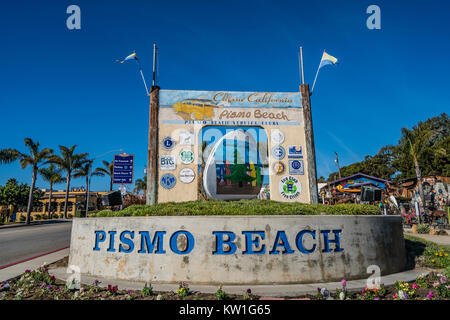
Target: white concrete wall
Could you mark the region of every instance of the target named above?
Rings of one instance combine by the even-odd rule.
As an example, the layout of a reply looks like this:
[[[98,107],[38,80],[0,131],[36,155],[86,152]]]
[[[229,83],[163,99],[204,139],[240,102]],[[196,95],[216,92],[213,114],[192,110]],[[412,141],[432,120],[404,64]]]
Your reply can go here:
[[[369,265],[379,265],[382,275],[402,271],[405,265],[405,253],[402,224],[400,216],[293,216],[200,216],[85,218],[74,218],[73,222],[69,264],[79,266],[82,274],[96,275],[116,279],[126,279],[138,281],[150,281],[154,283],[173,283],[183,281],[190,283],[215,284],[278,284],[338,281],[342,279],[360,279],[369,277],[366,270]],[[137,253],[141,248],[141,240],[139,231],[148,231],[152,239],[156,231],[166,231],[162,241],[165,254],[149,253]],[[181,229],[190,232],[194,239],[194,248],[187,254],[177,254],[172,251],[170,245],[170,236]],[[228,255],[212,254],[217,250],[214,231],[229,231],[235,234],[236,253]],[[265,254],[242,254],[246,249],[246,239],[242,231],[263,231],[265,239],[260,239],[260,246],[254,246],[255,251],[265,245]],[[278,247],[279,254],[270,254],[278,231],[284,231],[293,254],[282,254],[283,246]],[[339,230],[341,252],[335,252],[335,243],[329,243],[330,252],[321,252],[324,248],[324,239],[322,231],[330,230],[329,241],[334,239],[333,230]],[[119,240],[122,231],[134,231],[134,250],[129,253],[119,252],[119,244],[124,249],[130,248]],[[315,250],[310,254],[300,252],[296,244],[296,237],[301,230],[315,231],[316,240],[309,234],[305,234],[301,245],[308,250],[316,245]],[[104,231],[106,235],[105,241],[98,243],[98,250],[93,250],[96,245],[96,231]],[[110,236],[109,231],[116,231],[114,248],[116,252],[108,252]],[[183,251],[186,247],[186,239],[183,235],[178,238],[177,249]]]

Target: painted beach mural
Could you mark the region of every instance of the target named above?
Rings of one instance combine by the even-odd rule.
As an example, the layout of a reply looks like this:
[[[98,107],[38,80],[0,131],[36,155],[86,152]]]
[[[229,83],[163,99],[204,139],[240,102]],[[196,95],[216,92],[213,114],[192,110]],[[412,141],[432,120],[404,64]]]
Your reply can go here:
[[[255,197],[260,193],[263,186],[269,184],[268,167],[268,159],[267,136],[264,129],[257,127],[233,127],[209,126],[203,128],[199,137],[204,144],[203,159],[206,162],[203,177],[203,183],[205,188],[205,192],[212,198],[221,199],[230,199],[230,196],[235,196],[247,198]]]

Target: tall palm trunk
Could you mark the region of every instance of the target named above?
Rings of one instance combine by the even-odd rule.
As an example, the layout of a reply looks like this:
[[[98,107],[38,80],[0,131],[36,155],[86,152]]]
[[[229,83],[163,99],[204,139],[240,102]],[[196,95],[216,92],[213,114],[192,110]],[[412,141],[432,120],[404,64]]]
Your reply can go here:
[[[113,189],[113,178],[111,175],[110,180],[110,191],[114,190]]]
[[[86,176],[86,186],[85,190],[86,190],[85,194],[86,204],[86,209],[88,210],[84,211],[87,213],[89,210],[88,195],[89,189],[88,191],[89,181],[89,176]]]
[[[35,185],[37,174],[37,167],[33,167],[32,180],[31,186],[30,189],[28,203],[27,207],[27,211],[26,224],[30,224],[30,220],[32,208],[33,200],[33,193]]]
[[[64,219],[67,219],[68,200],[70,184],[70,173],[67,174],[66,183],[66,191],[65,196],[64,213]]]
[[[52,202],[52,183],[50,183],[49,201],[48,212],[48,218],[50,219],[52,214],[51,210]]]
[[[423,209],[424,207],[425,209],[425,202],[423,189],[422,180],[422,176],[418,161],[416,160],[418,159],[414,159],[414,163],[417,180],[417,184],[418,188],[420,201]],[[419,223],[421,222],[420,215],[419,211],[417,214],[418,215]],[[419,206],[419,210],[420,212],[420,208]]]

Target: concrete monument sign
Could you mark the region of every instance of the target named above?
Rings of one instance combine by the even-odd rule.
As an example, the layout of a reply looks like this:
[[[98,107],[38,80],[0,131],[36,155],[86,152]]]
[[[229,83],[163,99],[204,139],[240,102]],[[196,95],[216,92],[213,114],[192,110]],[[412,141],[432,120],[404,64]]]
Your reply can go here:
[[[282,284],[339,281],[343,278],[349,279],[367,279],[367,266],[378,265],[382,275],[403,271],[406,259],[401,216],[298,216],[280,215],[275,216],[172,216],[97,218],[74,218],[73,222],[69,264],[78,266],[82,274],[118,279],[141,281],[149,281],[153,283],[177,283],[181,281],[208,284]]]

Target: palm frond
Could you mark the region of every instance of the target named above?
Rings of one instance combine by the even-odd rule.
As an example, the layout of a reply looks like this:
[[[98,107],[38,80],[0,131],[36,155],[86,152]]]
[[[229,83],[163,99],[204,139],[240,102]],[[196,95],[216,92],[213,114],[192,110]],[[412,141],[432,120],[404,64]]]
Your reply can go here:
[[[1,149],[0,152],[0,164],[7,164],[15,161],[20,158],[22,154],[17,150],[15,149]]]

